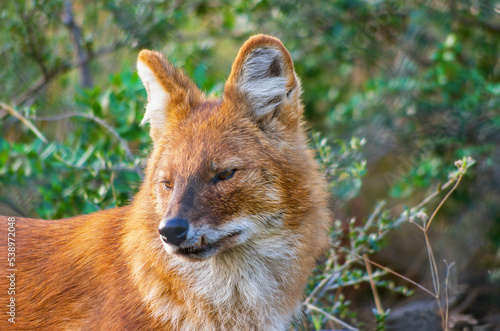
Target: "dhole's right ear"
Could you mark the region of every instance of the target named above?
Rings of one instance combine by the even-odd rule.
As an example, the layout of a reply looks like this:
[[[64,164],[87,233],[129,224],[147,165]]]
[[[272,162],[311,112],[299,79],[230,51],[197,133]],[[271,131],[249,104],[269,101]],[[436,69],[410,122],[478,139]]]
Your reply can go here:
[[[147,102],[145,114],[141,124],[144,125],[149,122],[151,127],[150,134],[154,142],[167,123],[176,123],[186,117],[191,109],[200,104],[203,97],[203,95],[194,83],[181,71],[168,62],[161,53],[147,50],[143,50],[138,54],[137,67],[138,73],[147,91]]]
[[[286,130],[295,130],[301,125],[302,107],[300,100],[301,89],[299,80],[295,73],[294,68],[290,54],[280,40],[270,36],[262,35],[256,35],[247,40],[241,48],[233,64],[231,72],[225,86],[225,98],[234,104],[242,102],[246,104],[251,117],[263,131],[271,133],[282,132]]]

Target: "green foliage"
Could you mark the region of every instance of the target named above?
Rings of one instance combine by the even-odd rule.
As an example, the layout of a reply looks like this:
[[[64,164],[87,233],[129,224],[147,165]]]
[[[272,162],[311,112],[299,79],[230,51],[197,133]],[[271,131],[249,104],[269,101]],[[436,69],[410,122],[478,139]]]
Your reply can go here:
[[[127,72],[111,76],[109,88],[102,93],[98,87],[86,90],[81,89],[75,99],[82,113],[69,113],[68,119],[74,127],[66,136],[64,141],[45,144],[38,139],[29,144],[10,142],[1,137],[0,153],[1,157],[0,170],[1,177],[0,190],[9,191],[11,186],[20,189],[27,185],[34,185],[39,188],[39,196],[36,203],[31,204],[30,210],[22,212],[30,215],[34,210],[42,218],[61,218],[127,204],[137,190],[140,179],[140,165],[149,148],[150,138],[139,125],[145,101],[145,94],[137,75]],[[136,149],[141,151],[139,157],[130,157],[116,136],[129,141],[133,141]],[[94,120],[95,116],[101,120],[108,120],[112,125],[111,130]],[[50,117],[46,120],[59,119]],[[30,113],[36,113],[32,108]]]
[[[331,192],[340,199],[347,201],[355,197],[359,194],[361,187],[362,177],[366,172],[366,161],[362,159],[360,149],[364,144],[366,140],[352,137],[349,144],[340,139],[336,141],[335,151],[328,143],[328,138],[322,138],[320,134],[316,132],[312,136],[312,143],[317,152],[317,158],[322,170],[325,174],[327,178]]]
[[[386,320],[390,312],[390,308],[385,311],[381,313],[379,313],[375,310],[377,309],[373,309],[373,313],[376,319],[376,323],[377,327],[376,330],[378,331],[382,331],[386,330]]]

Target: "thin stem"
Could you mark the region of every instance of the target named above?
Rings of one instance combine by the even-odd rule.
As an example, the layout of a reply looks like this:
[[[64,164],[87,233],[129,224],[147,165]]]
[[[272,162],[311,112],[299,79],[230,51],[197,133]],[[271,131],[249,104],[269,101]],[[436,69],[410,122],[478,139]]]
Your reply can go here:
[[[378,292],[375,283],[373,279],[373,274],[371,266],[369,262],[368,263],[368,258],[366,254],[363,255],[366,269],[369,276],[369,280],[373,295],[378,314],[383,314],[384,312]]]
[[[426,233],[431,224],[434,218],[438,211],[444,203],[458,186],[465,172],[461,172],[461,173],[457,180],[456,181],[455,185],[453,187],[442,200],[430,218],[425,228]]]
[[[390,269],[379,264],[368,259],[365,261],[367,261],[375,266],[384,270],[399,277],[404,280],[416,286],[433,297],[436,298],[438,297],[432,292],[423,286],[412,280]],[[348,250],[344,248],[340,248],[343,250],[351,254],[356,256],[361,259],[362,259],[362,257],[355,253]]]
[[[13,116],[20,120],[23,123],[39,138],[45,143],[49,142],[48,141],[44,135],[27,119],[18,112],[13,108],[2,102],[0,102],[0,107],[4,109],[8,112]]]
[[[367,275],[356,279],[344,282],[341,284],[334,284],[329,286],[325,288],[325,291],[329,291],[341,288],[346,288],[350,286],[353,286],[358,285],[365,282],[369,283],[371,278]],[[381,277],[387,274],[385,271],[381,270],[379,272],[375,271],[373,274],[373,278],[380,277]]]
[[[421,231],[425,232],[425,231],[424,227],[419,224],[415,222],[410,222],[413,224],[417,226]]]
[[[355,331],[359,330],[357,329],[343,321],[339,319],[325,311],[315,306],[310,304],[306,304],[306,307],[310,310],[312,310],[320,313],[327,317],[329,319],[341,325],[341,326],[350,330],[355,330]]]
[[[378,203],[375,209],[367,221],[364,226],[365,229],[369,229],[378,214],[380,214],[380,213],[382,209],[386,204],[386,202],[384,201],[382,201]]]
[[[431,245],[426,232],[424,232],[424,236],[426,241],[426,246],[429,258],[430,267],[432,280],[436,296],[439,312],[443,321],[444,321],[443,309],[442,308],[441,302],[439,273]]]
[[[412,210],[417,210],[419,209],[428,203],[428,202],[441,193],[441,191],[447,188],[454,183],[456,179],[452,178],[445,183],[437,186],[436,190],[427,197],[416,206],[411,209]]]
[[[431,276],[433,283],[436,296],[439,296],[440,291],[439,280],[438,272],[431,244],[426,233],[424,231],[425,242],[426,240],[426,246],[428,253],[430,265],[431,272]]]
[[[346,261],[341,267],[337,269],[322,280],[313,290],[309,295],[304,302],[304,304],[309,304],[313,297],[327,284],[328,284],[331,279],[334,275],[338,274],[348,267],[352,262]]]
[[[319,290],[329,281],[331,277],[325,277],[313,290],[304,302],[305,305],[308,305],[309,303]],[[333,277],[333,274],[332,275]]]

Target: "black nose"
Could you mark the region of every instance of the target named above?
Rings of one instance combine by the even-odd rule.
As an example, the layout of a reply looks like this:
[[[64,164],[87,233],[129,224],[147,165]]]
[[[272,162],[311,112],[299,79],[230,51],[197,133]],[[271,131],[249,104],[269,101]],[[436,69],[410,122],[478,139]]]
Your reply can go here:
[[[187,220],[179,218],[173,218],[169,219],[165,219],[161,221],[159,228],[159,232],[162,236],[162,239],[166,242],[178,246],[186,239],[187,234],[189,227]]]

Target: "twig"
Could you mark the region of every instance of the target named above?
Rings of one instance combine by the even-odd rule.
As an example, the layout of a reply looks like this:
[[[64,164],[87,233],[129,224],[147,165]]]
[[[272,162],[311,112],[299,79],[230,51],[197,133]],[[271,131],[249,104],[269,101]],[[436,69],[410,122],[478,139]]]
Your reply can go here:
[[[416,206],[410,209],[413,211],[415,211],[419,209],[428,203],[428,202],[441,193],[441,191],[447,188],[455,182],[455,180],[456,179],[452,178],[445,183],[437,186],[436,190],[427,197]]]
[[[364,226],[365,229],[369,229],[369,228],[375,219],[380,213],[382,209],[386,204],[386,201],[382,201],[378,203],[375,209],[367,221]]]
[[[435,292],[438,297],[440,292],[440,287],[438,271],[437,265],[435,261],[435,259],[432,248],[428,236],[426,232],[424,232],[424,235],[426,243],[430,265],[431,272],[431,276],[433,283]]]
[[[363,254],[365,265],[369,278],[369,280],[372,291],[374,298],[375,304],[377,309],[377,313],[380,315],[384,313],[381,302],[373,277],[372,269],[370,263],[368,262],[368,258],[366,254]]]
[[[56,72],[60,70],[55,70],[51,73],[48,73],[36,80],[34,84],[24,92],[20,95],[15,97],[12,99],[12,103],[17,106],[18,106],[25,102],[31,95],[38,94],[47,84],[56,73]],[[64,72],[63,70],[60,71]]]
[[[354,286],[362,283],[365,282],[369,283],[371,278],[367,275],[359,278],[344,282],[341,283],[343,284],[334,284],[326,287],[324,291],[330,291],[335,289],[344,288],[351,286]],[[385,276],[388,273],[383,270],[379,270],[381,271],[375,271],[373,274],[373,278]]]
[[[54,116],[46,117],[40,117],[32,116],[31,119],[38,121],[54,121],[72,117],[84,117],[88,119],[92,120],[96,122],[108,130],[112,134],[117,138],[120,143],[120,145],[125,151],[129,160],[133,162],[135,159],[128,145],[127,141],[122,138],[119,133],[104,120],[95,116],[91,114],[83,113],[68,113]],[[135,169],[139,176],[140,176],[142,180],[144,176],[140,168],[136,166]]]
[[[412,280],[394,271],[375,262],[368,259],[365,261],[367,261],[372,264],[379,268],[380,268],[403,279],[408,282],[418,287],[422,290],[430,295],[435,298],[437,298],[435,294],[423,286]],[[359,259],[363,259],[363,257],[362,257],[357,254],[346,249],[342,247],[340,247],[340,249],[345,251],[348,253],[358,257]]]
[[[440,286],[439,273],[431,245],[426,231],[424,231],[424,235],[426,243],[426,248],[428,253],[431,275],[431,277],[433,284],[435,292],[435,296],[437,300],[438,307],[441,318],[444,322],[444,317],[441,302],[441,293]]]
[[[324,277],[321,282],[317,285],[306,299],[304,302],[305,305],[307,305],[319,290],[332,278],[330,277]]]
[[[438,211],[444,203],[458,186],[465,172],[461,172],[461,173],[456,181],[455,185],[453,187],[442,200],[438,206],[433,213],[429,220],[425,229],[427,231],[434,218]]]
[[[410,220],[410,224],[411,223],[418,227],[421,231],[425,232],[425,228],[416,222]]]
[[[327,318],[331,320],[350,330],[357,330],[355,331],[359,330],[357,329],[343,321],[330,314],[322,309],[310,304],[306,304],[306,307],[310,310],[312,310],[320,313],[327,317]]]
[[[18,112],[13,108],[2,102],[0,102],[0,106],[8,112],[13,116],[20,120],[23,123],[39,138],[45,143],[49,142],[48,141],[44,135],[27,119]]]
[[[304,304],[308,304],[317,293],[320,290],[326,285],[330,282],[334,275],[339,274],[343,269],[347,269],[348,267],[352,262],[346,261],[343,265],[323,279],[313,290],[304,302]]]

